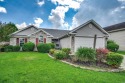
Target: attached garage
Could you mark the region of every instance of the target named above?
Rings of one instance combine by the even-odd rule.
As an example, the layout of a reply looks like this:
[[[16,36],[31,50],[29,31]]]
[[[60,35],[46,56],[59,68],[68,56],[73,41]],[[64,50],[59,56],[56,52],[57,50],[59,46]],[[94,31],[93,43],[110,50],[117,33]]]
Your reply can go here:
[[[68,32],[70,33],[64,36],[64,37],[60,39],[60,43],[63,49],[64,45],[66,48],[66,46],[70,48],[71,48],[72,52],[73,52],[75,53],[78,48],[81,47],[96,48],[105,48],[107,39],[109,35],[103,28],[94,21],[92,20],[91,20],[87,22],[82,25],[81,25],[74,29]]]
[[[75,43],[74,41],[75,45],[75,51],[80,47],[86,47],[93,48],[94,46],[94,37],[75,37]],[[97,37],[95,43],[95,48],[105,48],[105,42],[104,38],[101,38]]]

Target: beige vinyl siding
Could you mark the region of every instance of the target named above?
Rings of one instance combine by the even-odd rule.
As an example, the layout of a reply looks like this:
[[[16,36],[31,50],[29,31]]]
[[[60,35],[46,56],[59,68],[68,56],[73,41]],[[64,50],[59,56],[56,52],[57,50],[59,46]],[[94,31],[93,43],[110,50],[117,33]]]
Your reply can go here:
[[[125,30],[123,31],[114,32],[110,33],[109,39],[112,40],[113,40],[120,46],[119,49],[120,50],[125,50]]]
[[[60,40],[61,49],[62,48],[71,48],[71,44],[70,37],[67,37]]]
[[[52,43],[52,38],[48,37],[47,36],[46,43]]]
[[[37,33],[33,35],[32,35],[29,41],[30,41],[36,44],[36,38],[39,38],[40,34],[41,36],[42,34],[43,38],[46,38],[46,43],[51,43],[52,39],[53,38],[47,37],[47,34],[42,31],[41,31]]]
[[[30,35],[30,34],[35,32],[36,30],[37,32],[37,29],[33,27],[29,28],[27,28],[27,29],[19,32],[14,35]]]
[[[10,45],[11,45],[15,46],[16,44],[16,38],[10,38]]]
[[[87,25],[80,29],[75,32],[77,32],[76,36],[94,36],[96,33],[97,36],[101,36],[102,37],[106,35],[103,33],[97,28],[92,24],[87,24],[89,25]],[[91,29],[89,26],[91,25]]]

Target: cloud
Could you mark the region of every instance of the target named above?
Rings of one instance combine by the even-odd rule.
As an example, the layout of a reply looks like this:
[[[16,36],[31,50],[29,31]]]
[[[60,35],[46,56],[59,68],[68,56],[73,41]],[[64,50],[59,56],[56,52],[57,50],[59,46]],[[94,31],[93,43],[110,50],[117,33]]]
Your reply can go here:
[[[80,8],[80,3],[84,1],[85,0],[52,0],[50,1],[56,5],[68,6],[70,8],[76,9],[75,10]]]
[[[73,16],[72,23],[72,24],[69,29],[71,30],[76,27],[78,26],[78,22],[76,18],[74,17]]]
[[[65,13],[69,11],[70,7],[71,8],[75,10],[78,10],[80,7],[81,2],[85,1],[83,0],[52,0],[50,1],[56,5],[58,6],[56,8],[51,10],[51,14],[50,14],[48,19],[49,19],[50,22],[51,20],[51,24],[52,22],[54,28],[69,29],[70,25],[69,26],[68,22],[65,22]]]
[[[38,0],[37,3],[40,7],[45,4],[44,0],[42,1]]]
[[[125,0],[117,0],[120,2],[125,2]]]
[[[89,20],[93,19],[103,27],[111,25],[117,23],[125,21],[125,5],[124,7],[122,3],[120,4],[116,1],[118,0],[110,0],[110,2],[108,2],[105,0],[99,0],[97,4],[97,0],[87,0],[83,3],[81,3],[81,5],[78,11],[74,16],[72,19],[72,25],[71,29],[72,29],[80,25]]]
[[[111,14],[115,14],[119,12],[123,12],[121,11],[125,10],[125,6],[120,6],[116,8],[111,11]]]
[[[5,8],[0,6],[0,12],[3,13],[7,13],[6,9]]]
[[[51,13],[48,19],[53,23],[53,27],[55,28],[59,28],[63,27],[63,24],[65,24],[64,18],[65,20],[65,14],[69,9],[69,7],[67,6],[57,6],[56,9],[52,9],[51,12]],[[66,22],[66,24],[67,24],[67,23]]]
[[[24,22],[20,24],[16,24],[16,26],[19,30],[20,29],[24,28],[28,25]]]
[[[34,21],[35,24],[32,24],[38,27],[40,27],[40,26],[43,22],[44,21],[40,18],[35,18]]]
[[[0,2],[3,2],[5,0],[0,0]]]
[[[40,18],[34,18],[34,23],[25,24],[27,23],[25,22],[24,22],[20,24],[16,24],[16,26],[19,30],[20,29],[24,28],[29,25],[33,25],[37,27],[41,27],[40,26],[43,22],[44,21]]]

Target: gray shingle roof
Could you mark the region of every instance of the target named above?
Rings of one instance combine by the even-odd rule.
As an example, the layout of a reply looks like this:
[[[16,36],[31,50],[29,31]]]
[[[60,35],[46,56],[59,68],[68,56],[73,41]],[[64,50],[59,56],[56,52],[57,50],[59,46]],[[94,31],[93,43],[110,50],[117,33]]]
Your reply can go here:
[[[42,29],[50,34],[54,36],[54,38],[59,38],[65,35],[70,31],[68,30],[64,30],[54,29],[50,29],[40,28],[38,29]]]
[[[116,30],[125,28],[125,22],[123,22],[121,23],[116,24],[109,26],[103,28],[107,31],[109,31]]]

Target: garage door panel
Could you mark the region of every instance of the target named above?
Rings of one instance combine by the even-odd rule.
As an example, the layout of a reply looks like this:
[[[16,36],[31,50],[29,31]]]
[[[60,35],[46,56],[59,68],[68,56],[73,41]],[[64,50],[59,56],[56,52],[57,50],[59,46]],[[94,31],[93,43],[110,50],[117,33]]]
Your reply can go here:
[[[94,40],[94,38],[87,37],[89,38],[85,37],[75,37],[75,51],[80,47],[88,47],[93,48]],[[104,38],[97,38],[96,41],[96,48],[104,48],[105,46],[105,42]]]
[[[94,38],[86,38],[80,37],[76,37],[75,40],[75,51],[80,47],[88,47],[92,48],[93,46],[93,44]]]
[[[104,38],[97,38],[96,43],[96,48],[104,48],[105,46],[105,42]]]

